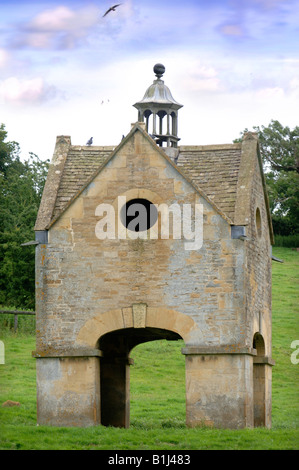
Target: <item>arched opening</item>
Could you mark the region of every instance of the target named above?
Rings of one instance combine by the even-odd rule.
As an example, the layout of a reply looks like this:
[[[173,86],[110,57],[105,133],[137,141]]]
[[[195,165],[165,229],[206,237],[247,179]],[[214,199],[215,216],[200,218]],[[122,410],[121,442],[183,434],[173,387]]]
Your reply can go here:
[[[265,345],[263,337],[260,333],[256,332],[253,338],[253,347],[256,351],[258,356],[260,357],[265,355]]]
[[[145,110],[143,114],[143,118],[145,118],[146,130],[148,133],[149,131],[149,118],[151,115],[152,114],[151,110],[147,109],[149,110]]]
[[[265,426],[266,422],[266,364],[262,361],[265,356],[265,345],[263,337],[260,333],[254,333],[253,342],[253,347],[256,351],[257,355],[254,359],[253,370],[253,394],[254,426],[256,427]]]
[[[162,110],[157,113],[157,114],[159,118],[159,125],[158,134],[160,135],[167,134],[167,130],[165,131],[163,127],[163,118],[168,114],[164,111]]]
[[[256,225],[256,229],[258,237],[260,238],[262,234],[262,225],[260,209],[258,207],[256,210],[256,217],[255,221]]]
[[[128,428],[130,421],[130,367],[133,363],[130,353],[134,347],[140,344],[163,339],[164,340],[173,341],[182,339],[180,335],[172,331],[156,328],[144,327],[146,328],[129,328],[113,331],[105,334],[99,339],[98,346],[101,351],[102,356],[100,360],[100,384],[101,406],[101,424],[108,426],[124,427]]]
[[[135,303],[126,307],[114,309],[97,314],[84,323],[77,335],[77,342],[84,348],[98,351],[95,358],[99,372],[95,374],[93,385],[97,397],[92,406],[92,412],[97,423],[119,427],[129,427],[130,411],[130,399],[129,395],[130,377],[130,365],[133,361],[130,357],[130,351],[139,344],[161,339],[170,341],[183,340],[184,346],[190,343],[192,337],[199,328],[191,317],[169,308],[163,307],[150,307],[143,303]],[[185,410],[187,422],[187,403],[190,398],[186,389],[186,406]],[[155,202],[154,192],[150,196]],[[189,373],[186,367],[186,374]]]

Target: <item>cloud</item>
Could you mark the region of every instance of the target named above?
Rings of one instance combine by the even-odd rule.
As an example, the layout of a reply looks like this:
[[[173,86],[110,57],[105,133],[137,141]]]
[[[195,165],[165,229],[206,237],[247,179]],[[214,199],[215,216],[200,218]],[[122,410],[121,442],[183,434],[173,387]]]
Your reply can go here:
[[[6,50],[0,48],[0,68],[5,67],[8,61],[8,54]]]
[[[27,27],[30,29],[37,31],[44,31],[48,32],[59,31],[63,29],[67,29],[69,30],[73,28],[73,21],[76,20],[76,14],[68,8],[63,6],[59,6],[53,10],[47,10],[37,15]]]
[[[295,77],[291,80],[290,79],[288,93],[289,91],[290,96],[292,96],[295,101],[298,102],[299,96],[299,78]]]
[[[191,64],[186,68],[188,69],[184,80],[184,84],[187,89],[193,92],[218,92],[222,91],[223,87],[216,68],[208,64],[196,63],[198,64],[192,63],[191,58],[190,60]]]
[[[249,1],[248,3],[252,5],[252,4],[257,6],[258,7],[263,9],[268,10],[274,9],[284,4],[289,3],[289,0],[254,0],[251,2]]]
[[[290,81],[290,86],[291,90],[298,91],[299,91],[299,78],[296,77],[294,78]]]
[[[273,40],[273,35],[277,35],[277,27],[287,29],[292,15],[296,18],[296,10],[295,12],[296,2],[292,0],[230,0],[229,7],[223,10],[224,19],[223,17],[217,26],[216,30],[227,39],[235,39],[234,43],[239,39],[247,40],[258,39],[264,43],[271,36],[270,42]],[[283,38],[283,32],[280,30],[280,34]]]
[[[236,37],[240,37],[244,36],[244,31],[241,25],[237,24],[224,24],[219,27],[219,30],[223,35],[228,36]]]
[[[23,79],[21,80],[16,77],[10,77],[0,83],[0,96],[4,101],[16,104],[37,104],[51,99],[57,95],[57,91],[55,87],[46,83],[41,77],[37,77],[32,79]]]
[[[283,88],[279,87],[270,87],[268,88],[264,88],[260,90],[258,90],[256,94],[258,98],[259,99],[269,101],[267,100],[272,100],[281,99],[284,97],[285,93]]]
[[[99,9],[94,6],[90,6],[76,10],[73,10],[65,6],[59,6],[55,8],[46,10],[36,15],[31,21],[25,22],[18,26],[18,30],[14,38],[11,43],[12,47],[17,48],[21,48],[28,47],[36,49],[69,49],[73,48],[81,41],[88,37],[91,31],[99,22]]]
[[[245,10],[252,9],[259,11],[266,11],[275,10],[283,6],[294,3],[294,0],[241,0],[243,1],[237,0],[231,0],[231,4],[233,8],[239,11]]]

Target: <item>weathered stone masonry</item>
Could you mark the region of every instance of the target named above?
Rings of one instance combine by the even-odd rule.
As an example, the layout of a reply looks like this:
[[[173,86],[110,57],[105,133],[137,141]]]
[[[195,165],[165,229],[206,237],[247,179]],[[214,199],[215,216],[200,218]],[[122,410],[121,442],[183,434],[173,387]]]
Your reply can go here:
[[[36,249],[37,373],[38,403],[38,422],[42,424],[85,426],[100,424],[129,427],[129,373],[132,349],[139,343],[162,338],[173,340],[183,338],[185,345],[182,351],[186,358],[186,422],[190,427],[203,423],[215,426],[235,428],[258,425],[271,426],[271,270],[271,246],[273,236],[256,135],[248,133],[240,144],[176,147],[177,137],[173,139],[174,150],[169,151],[156,143],[146,130],[143,122],[134,124],[129,133],[116,148],[102,147],[72,146],[69,136],[58,136],[35,228],[39,244]],[[97,239],[94,228],[99,220],[95,213],[99,204],[109,204],[116,208],[119,195],[128,199],[146,199],[154,204],[203,204],[203,244],[200,250],[185,251],[183,239],[129,239]],[[116,232],[119,223],[116,210]]]

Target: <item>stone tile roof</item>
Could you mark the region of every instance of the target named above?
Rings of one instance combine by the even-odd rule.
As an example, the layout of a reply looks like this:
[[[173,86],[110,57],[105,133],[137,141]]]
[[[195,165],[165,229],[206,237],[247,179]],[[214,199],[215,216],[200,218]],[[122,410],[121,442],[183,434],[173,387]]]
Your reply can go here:
[[[237,192],[237,187],[239,171],[241,159],[241,144],[227,144],[225,145],[201,146],[181,146],[177,163],[177,165],[183,173],[191,179],[193,183],[203,191],[216,205],[219,209],[234,222],[234,216]]]
[[[178,168],[219,207],[219,209],[233,221],[237,190],[238,173],[241,156],[241,144],[228,144],[226,145],[200,146],[184,146],[180,147],[177,163]],[[65,162],[59,185],[55,204],[52,216],[52,220],[56,218],[63,210],[67,204],[109,157],[113,151],[113,147],[98,147],[70,146]]]
[[[69,149],[65,163],[58,190],[52,218],[56,218],[75,194],[76,194],[101,165],[107,160],[114,148],[115,147],[94,147],[72,146]]]
[[[170,164],[174,165],[183,176],[198,189],[199,193],[208,200],[228,222],[234,225],[247,225],[250,209],[254,170],[258,162],[260,168],[263,187],[271,240],[274,241],[269,204],[263,172],[257,137],[252,133],[245,134],[241,143],[219,145],[197,146],[180,146],[178,156],[175,164],[172,157],[166,155],[161,148],[156,145],[141,125],[143,123],[136,123],[128,134],[117,147],[109,146],[102,147],[96,146],[72,146],[70,136],[57,136],[55,149],[51,162],[35,226],[36,231],[47,230],[64,211],[74,198],[78,196],[95,176],[100,172],[102,167],[132,136],[137,131],[141,132],[157,150],[161,155],[165,155]]]

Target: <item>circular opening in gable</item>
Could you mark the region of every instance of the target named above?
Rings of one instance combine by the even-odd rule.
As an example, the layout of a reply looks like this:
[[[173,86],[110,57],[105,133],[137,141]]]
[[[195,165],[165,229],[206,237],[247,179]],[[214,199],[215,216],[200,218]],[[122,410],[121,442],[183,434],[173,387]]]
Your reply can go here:
[[[156,206],[148,200],[140,198],[136,198],[129,201],[121,208],[120,215],[120,219],[123,225],[128,229],[135,232],[145,231],[152,227],[156,222],[158,218],[158,212]]]
[[[261,237],[262,232],[261,215],[260,210],[258,207],[256,210],[256,228],[258,236]]]

